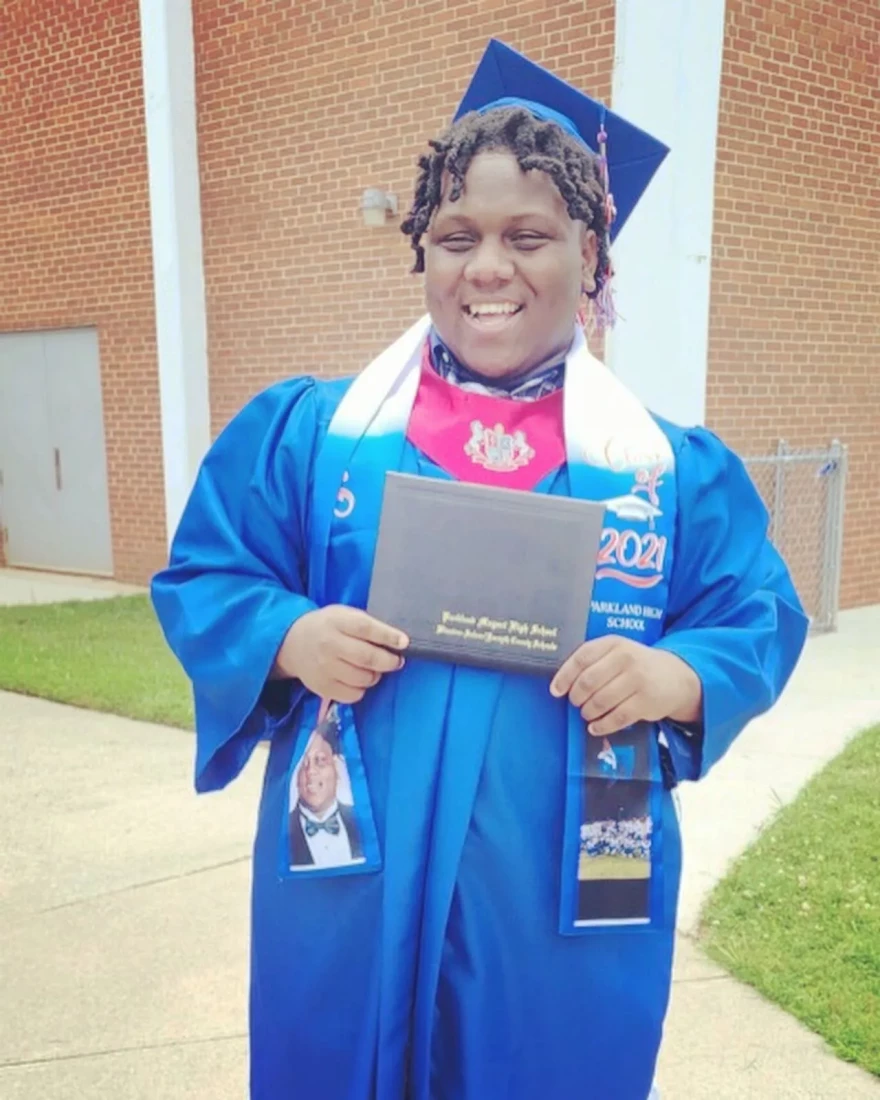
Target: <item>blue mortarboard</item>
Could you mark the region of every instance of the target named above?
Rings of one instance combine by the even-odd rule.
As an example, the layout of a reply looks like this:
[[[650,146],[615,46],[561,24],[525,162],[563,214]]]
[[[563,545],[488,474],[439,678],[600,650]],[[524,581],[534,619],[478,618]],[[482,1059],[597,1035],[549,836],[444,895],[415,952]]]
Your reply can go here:
[[[610,190],[613,194],[616,212],[610,235],[613,240],[626,221],[669,151],[665,145],[612,112],[606,107],[501,42],[493,39],[489,43],[455,116],[455,120],[472,111],[483,112],[495,107],[522,106],[544,121],[553,121],[595,153],[599,151],[598,135],[603,129],[607,135],[607,158]]]

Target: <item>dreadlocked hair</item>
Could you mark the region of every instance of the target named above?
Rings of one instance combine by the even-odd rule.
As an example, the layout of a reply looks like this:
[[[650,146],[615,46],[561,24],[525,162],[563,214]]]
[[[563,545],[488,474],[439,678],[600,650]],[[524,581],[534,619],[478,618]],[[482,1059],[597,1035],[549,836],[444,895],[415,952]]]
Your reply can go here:
[[[409,237],[416,256],[413,273],[424,272],[425,253],[421,241],[441,200],[444,172],[452,178],[448,201],[456,202],[462,194],[465,177],[474,157],[481,152],[504,150],[513,153],[522,171],[539,170],[550,176],[567,206],[570,217],[583,223],[596,234],[598,251],[595,286],[589,297],[597,296],[610,273],[606,200],[599,158],[555,123],[539,120],[523,107],[493,108],[484,113],[471,112],[459,119],[439,139],[428,142],[433,151],[419,157],[419,170],[412,207],[400,230]]]

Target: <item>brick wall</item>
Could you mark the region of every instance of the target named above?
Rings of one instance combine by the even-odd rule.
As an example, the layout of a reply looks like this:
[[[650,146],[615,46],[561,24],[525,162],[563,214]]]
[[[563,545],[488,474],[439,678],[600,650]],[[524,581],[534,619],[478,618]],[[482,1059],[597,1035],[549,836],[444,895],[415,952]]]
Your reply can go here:
[[[162,469],[138,7],[135,0],[46,4],[43,0],[4,0],[0,8],[0,108],[3,122],[0,149],[0,332],[95,325],[99,332],[115,569],[120,580],[143,581],[165,554]]]
[[[411,0],[300,0],[294,5],[261,0],[194,0],[212,411],[216,429],[257,389],[291,373],[338,373],[358,370],[422,311],[422,280],[409,274],[413,252],[394,224],[381,231],[364,228],[359,210],[362,190],[373,185],[392,190],[408,209],[418,155],[447,122],[489,37],[498,37],[604,98],[609,97],[613,46],[614,1],[557,3],[544,0],[431,0],[417,5]]]
[[[849,491],[845,516],[843,606],[880,602],[880,481],[875,474],[880,416],[880,9],[875,0],[728,0],[720,116],[710,331],[708,420],[734,447],[754,455],[774,451],[780,435],[795,447],[827,444],[834,436],[850,446]],[[806,539],[796,566],[804,579],[815,574],[816,565],[806,559],[818,549]],[[803,500],[788,498],[787,509],[804,507],[817,490],[800,475]]]
[[[216,432],[253,392],[290,373],[356,371],[422,309],[421,280],[408,274],[413,254],[393,223],[379,232],[363,227],[359,207],[362,189],[377,185],[395,192],[405,210],[424,140],[443,126],[489,36],[497,35],[597,95],[608,99],[614,40],[614,2],[411,0],[193,0],[213,425]],[[880,39],[880,11],[872,0],[728,0],[721,106],[707,419],[736,448],[754,454],[773,450],[780,434],[794,445],[823,444],[836,435],[852,447],[843,594],[846,605],[880,599],[880,487],[871,470],[872,431],[880,420],[878,221],[877,43]],[[96,324],[100,332],[115,560],[119,578],[144,580],[164,557],[164,516],[138,17],[136,0],[47,5],[36,0],[7,0],[0,10],[0,100],[4,108],[4,140],[0,156],[0,331]]]

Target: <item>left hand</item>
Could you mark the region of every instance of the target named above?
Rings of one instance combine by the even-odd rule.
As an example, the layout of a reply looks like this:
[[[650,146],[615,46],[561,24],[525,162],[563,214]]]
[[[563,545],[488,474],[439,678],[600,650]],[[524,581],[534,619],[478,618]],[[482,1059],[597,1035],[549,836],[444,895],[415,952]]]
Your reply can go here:
[[[551,693],[558,697],[568,696],[572,705],[578,708],[588,724],[589,733],[594,736],[609,736],[639,721],[659,721],[667,719],[684,724],[698,722],[702,716],[702,685],[698,675],[682,660],[667,650],[653,648],[618,636],[611,635],[583,643],[562,666],[551,684]]]

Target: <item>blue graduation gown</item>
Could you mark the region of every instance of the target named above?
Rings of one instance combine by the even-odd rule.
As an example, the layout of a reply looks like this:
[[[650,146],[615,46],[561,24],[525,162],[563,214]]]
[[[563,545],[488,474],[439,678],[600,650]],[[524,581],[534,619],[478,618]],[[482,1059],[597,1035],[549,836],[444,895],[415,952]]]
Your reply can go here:
[[[562,936],[558,930],[568,703],[550,697],[545,682],[458,667],[441,691],[432,665],[414,659],[367,694],[354,711],[384,868],[379,873],[300,879],[279,874],[279,838],[289,810],[287,785],[305,691],[296,684],[267,681],[277,650],[294,620],[315,607],[306,595],[313,459],[347,383],[296,379],[257,397],[220,436],[203,465],[174,543],[169,567],[154,579],[153,599],[166,636],[193,682],[197,723],[196,788],[218,790],[235,778],[260,738],[271,739],[254,854],[251,1013],[251,1095],[258,1100],[279,1100],[317,1093],[325,1100],[533,1100],[538,1096],[610,1100],[645,1100],[650,1090],[668,1000],[680,863],[679,831],[670,795],[662,799],[665,923],[658,931]],[[663,425],[677,460],[679,520],[663,645],[694,666],[705,688],[703,731],[693,736],[666,729],[677,778],[697,779],[720,758],[743,725],[774,702],[801,652],[807,624],[785,567],[766,538],[766,513],[741,464],[710,432]],[[334,556],[349,602],[363,604],[367,588],[356,545]],[[441,473],[408,443],[402,468],[434,477]],[[564,495],[568,484],[564,466],[539,489]]]

